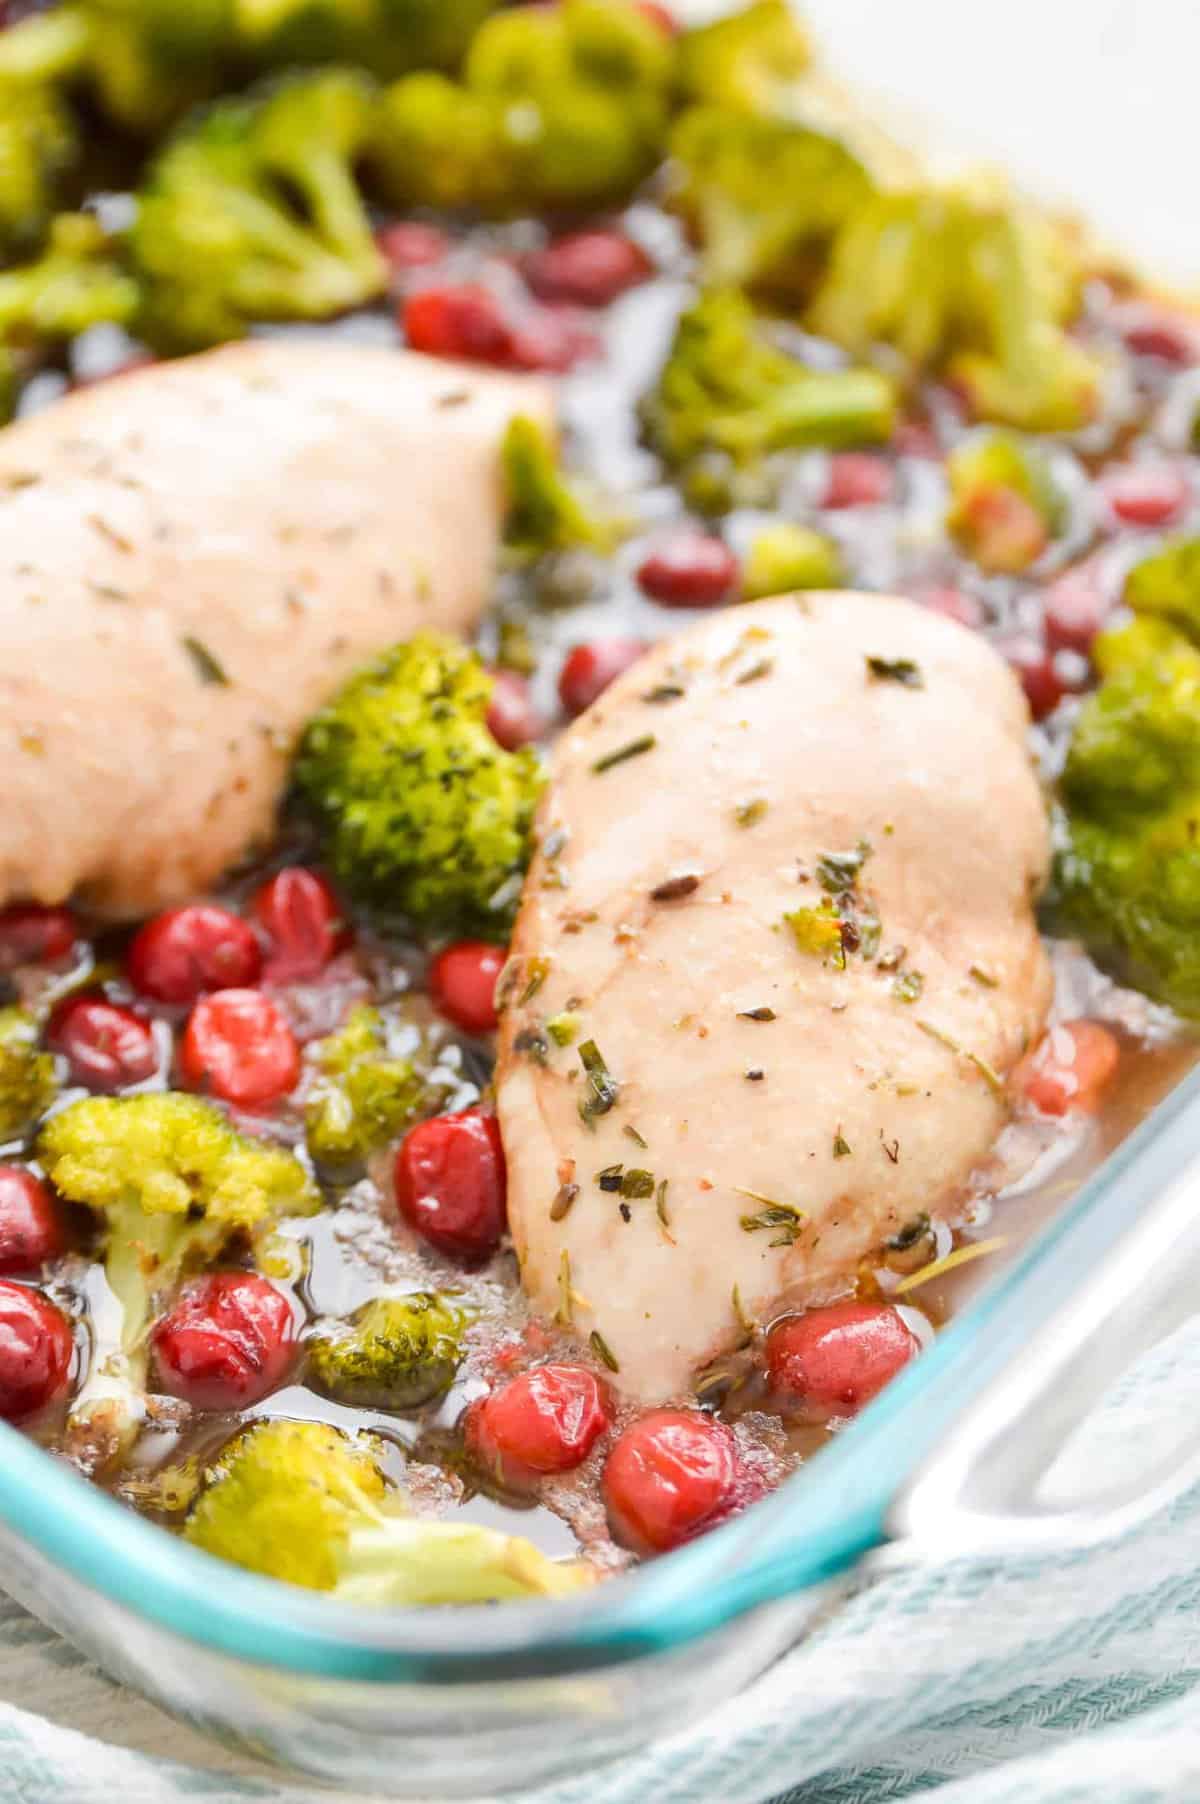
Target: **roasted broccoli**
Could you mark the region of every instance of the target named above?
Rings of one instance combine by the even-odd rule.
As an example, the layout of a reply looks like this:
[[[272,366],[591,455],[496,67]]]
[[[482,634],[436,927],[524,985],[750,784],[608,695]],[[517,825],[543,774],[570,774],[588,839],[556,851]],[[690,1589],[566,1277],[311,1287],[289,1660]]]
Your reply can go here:
[[[232,0],[237,58],[265,70],[300,64],[348,63],[389,79],[412,69],[449,68],[458,63],[477,29],[499,0]]]
[[[376,1409],[401,1411],[417,1408],[442,1396],[452,1383],[463,1355],[462,1338],[467,1316],[446,1297],[429,1291],[409,1295],[373,1299],[348,1320],[320,1325],[308,1338],[308,1378],[316,1389],[344,1404]]]
[[[78,148],[77,133],[63,103],[49,86],[6,78],[0,73],[0,256],[9,256],[34,247],[44,231],[60,194],[63,177],[75,162]]]
[[[946,466],[950,489],[950,505],[946,527],[981,568],[990,572],[1021,573],[1037,560],[1062,524],[1063,500],[1046,460],[1038,448],[1002,431],[991,431],[968,439],[950,454]]]
[[[314,1073],[305,1104],[305,1131],[309,1152],[318,1165],[334,1172],[361,1166],[367,1157],[403,1132],[420,1114],[434,1111],[445,1094],[414,1058],[421,1039],[416,1029],[403,1022],[389,1022],[379,1010],[360,1004],[340,1030],[314,1043],[308,1054]]]
[[[813,371],[772,343],[748,302],[737,290],[715,290],[701,296],[681,317],[676,337],[655,389],[643,402],[643,419],[651,445],[674,467],[684,467],[714,451],[746,464],[776,449],[804,446],[843,446],[886,441],[893,425],[894,401],[891,383],[876,370]]]
[[[18,1006],[0,1007],[0,1142],[8,1142],[26,1134],[53,1100],[57,1089],[54,1058],[39,1048],[38,1026],[34,1019]]]
[[[1139,617],[1167,622],[1200,645],[1200,536],[1169,541],[1157,552],[1139,561],[1129,573],[1123,598]]]
[[[88,214],[62,214],[55,219],[47,249],[35,260],[0,272],[0,340],[37,347],[49,340],[68,338],[100,322],[129,323],[139,306],[139,286],[121,266],[99,222]]]
[[[333,69],[290,77],[243,98],[221,101],[197,121],[185,125],[151,166],[131,235],[132,258],[146,288],[145,335],[169,349],[195,348],[241,336],[258,319],[323,319],[361,304],[383,290],[387,274],[353,178],[353,166],[372,128],[376,94],[366,79],[351,72]]]
[[[472,1523],[421,1519],[408,1513],[404,1494],[389,1487],[380,1465],[382,1445],[370,1435],[351,1436],[336,1427],[314,1422],[271,1420],[252,1423],[229,1443],[207,1474],[207,1481],[182,1530],[187,1541],[225,1560],[294,1585],[332,1593],[345,1601],[376,1606],[463,1604],[570,1593],[591,1583],[589,1570],[580,1564],[551,1562],[529,1542]]]
[[[555,450],[543,427],[529,417],[516,416],[509,425],[502,445],[502,465],[507,501],[505,540],[514,551],[530,556],[581,546],[603,551],[611,549],[619,532],[614,521],[601,518],[574,490],[562,472]]]
[[[811,46],[788,0],[756,0],[748,6],[684,33],[679,44],[680,82],[689,99],[763,113],[777,112],[787,107],[794,97],[795,85],[811,63]]]
[[[742,578],[743,600],[754,600],[806,589],[828,589],[840,587],[844,581],[844,566],[839,547],[830,537],[811,528],[785,522],[765,529],[756,536],[743,563]]]
[[[844,223],[809,314],[813,329],[861,355],[877,342],[894,346],[914,369],[939,368],[964,392],[976,416],[1033,431],[1071,430],[1086,424],[1096,412],[1104,377],[1103,365],[1063,330],[1077,306],[1081,275],[1073,245],[1057,224],[1013,202],[984,201],[960,192],[921,191],[875,195]]]
[[[669,143],[675,177],[672,201],[701,243],[703,277],[713,285],[759,286],[790,293],[807,291],[837,228],[861,208],[871,193],[871,180],[857,158],[836,139],[792,122],[713,105],[692,107],[678,118]]]
[[[146,1376],[147,1331],[157,1297],[169,1294],[189,1267],[210,1265],[238,1237],[260,1242],[280,1217],[312,1214],[320,1205],[319,1193],[305,1170],[289,1152],[241,1136],[215,1106],[195,1096],[169,1093],[85,1098],[52,1117],[41,1130],[35,1148],[47,1175],[63,1197],[92,1211],[101,1222],[104,1269],[115,1311],[111,1324],[99,1317],[92,1369],[73,1405],[68,1436],[83,1456],[101,1465],[127,1446],[141,1418]]]
[[[529,747],[510,754],[499,747],[485,723],[492,682],[475,655],[452,639],[426,632],[399,646],[350,680],[308,726],[295,767],[295,784],[323,833],[328,864],[347,890],[370,904],[405,915],[420,928],[503,939],[511,923],[521,875],[528,860],[531,822],[543,779],[537,756]]]
[[[557,7],[512,9],[489,18],[473,38],[461,84],[424,73],[399,81],[386,94],[375,139],[373,166],[379,184],[392,205],[468,206],[493,214],[560,206],[595,206],[624,199],[662,156],[675,61],[669,40],[628,0],[564,0]]]

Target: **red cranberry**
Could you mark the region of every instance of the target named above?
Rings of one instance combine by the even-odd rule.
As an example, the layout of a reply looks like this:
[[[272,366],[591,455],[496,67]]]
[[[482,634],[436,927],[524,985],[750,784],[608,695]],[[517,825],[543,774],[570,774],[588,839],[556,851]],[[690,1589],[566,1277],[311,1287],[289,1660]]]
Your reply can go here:
[[[494,739],[506,750],[513,751],[538,739],[542,731],[542,723],[534,707],[526,680],[518,674],[507,670],[493,672],[493,686],[485,721]]]
[[[14,1165],[0,1165],[0,1273],[5,1276],[33,1272],[61,1254],[65,1245],[65,1239],[54,1200],[47,1186],[27,1169]]]
[[[304,867],[284,867],[255,893],[252,905],[254,914],[269,943],[263,975],[270,982],[283,983],[312,979],[320,974],[348,939],[344,910],[331,886],[323,876]]]
[[[531,256],[525,266],[526,277],[534,291],[543,299],[568,302],[591,308],[603,308],[634,286],[647,280],[654,268],[644,249],[624,233],[613,230],[585,230],[565,235]]]
[[[462,941],[448,947],[434,960],[430,973],[430,993],[439,1012],[465,1032],[478,1036],[494,1031],[498,1024],[494,996],[497,982],[508,956],[502,948],[480,941]]]
[[[596,356],[601,342],[567,310],[547,305],[530,309],[513,325],[511,347],[511,363],[514,368],[531,372],[564,373],[586,358]]]
[[[1133,301],[1115,307],[1112,317],[1118,331],[1129,349],[1139,355],[1153,356],[1180,367],[1186,367],[1200,359],[1200,334],[1194,321],[1181,311],[1171,310],[1155,302]]]
[[[473,1110],[435,1118],[410,1130],[394,1157],[394,1184],[398,1208],[405,1221],[440,1252],[468,1261],[483,1261],[495,1251],[506,1225],[506,1172],[498,1123],[494,1116]]]
[[[18,904],[0,911],[0,970],[9,971],[23,965],[61,961],[70,954],[79,937],[77,924],[70,910],[64,907],[47,907],[31,904]]]
[[[96,996],[80,995],[66,999],[54,1010],[47,1028],[47,1044],[67,1059],[73,1080],[94,1090],[113,1091],[147,1080],[158,1068],[159,1056],[150,1024],[130,1009]]]
[[[879,504],[889,499],[893,489],[893,476],[890,466],[882,459],[869,453],[843,452],[830,455],[827,484],[821,505],[830,510]]]
[[[192,1088],[209,1093],[242,1108],[253,1109],[272,1104],[293,1089],[301,1073],[298,1044],[280,1008],[262,992],[250,989],[227,989],[200,1000],[192,1010],[180,1044],[179,1059],[184,1079]]]
[[[74,1349],[73,1327],[60,1309],[39,1291],[7,1280],[0,1280],[0,1419],[15,1423],[42,1410],[66,1391]]]
[[[766,1368],[773,1391],[782,1399],[804,1402],[821,1410],[843,1412],[858,1409],[873,1398],[919,1350],[919,1341],[897,1311],[890,1306],[851,1300],[813,1309],[780,1321],[771,1328],[766,1340]]]
[[[239,1410],[259,1401],[283,1381],[295,1351],[296,1337],[292,1308],[284,1295],[258,1274],[234,1271],[206,1276],[187,1286],[171,1310],[155,1326],[152,1343],[159,1380],[164,1390],[205,1411]]]
[[[611,1530],[618,1541],[639,1554],[665,1552],[688,1541],[729,1514],[741,1500],[740,1464],[733,1434],[725,1424],[692,1411],[659,1410],[637,1421],[620,1436],[609,1456],[603,1475],[603,1489]]]
[[[1051,713],[1074,687],[1062,670],[1055,654],[1040,640],[1030,637],[1010,640],[1000,648],[1020,680],[1034,719],[1041,720]]]
[[[572,717],[580,714],[595,701],[612,682],[640,658],[647,648],[646,641],[634,638],[615,637],[590,641],[573,647],[567,656],[559,676],[558,691],[564,708]]]
[[[1151,528],[1167,526],[1186,508],[1190,497],[1190,487],[1184,472],[1171,466],[1141,462],[1110,470],[1102,480],[1102,493],[1111,511],[1120,521],[1137,526]]]
[[[452,248],[447,235],[436,226],[418,221],[395,221],[380,228],[375,235],[376,245],[394,275],[401,276],[415,269],[423,269],[443,262]]]
[[[706,607],[718,605],[729,597],[739,579],[739,562],[722,540],[698,529],[682,528],[662,540],[643,560],[637,572],[637,581],[646,594],[667,607]]]
[[[978,629],[983,623],[984,609],[978,598],[953,585],[944,585],[929,590],[920,597],[923,605],[932,611],[971,629]]]
[[[1044,626],[1047,643],[1052,650],[1069,650],[1087,657],[1094,639],[1103,626],[1111,607],[1107,586],[1096,563],[1088,561],[1066,572],[1047,587],[1042,596]]]
[[[407,340],[413,349],[433,355],[507,366],[512,360],[512,332],[499,295],[481,284],[462,284],[455,286],[430,286],[413,293],[403,304],[401,323]]]
[[[1120,1045],[1112,1031],[1101,1024],[1085,1018],[1054,1027],[1016,1073],[1016,1086],[1042,1114],[1060,1117],[1072,1111],[1095,1114],[1120,1062]]]
[[[582,1463],[609,1425],[611,1408],[607,1389],[589,1369],[565,1364],[547,1364],[515,1378],[471,1407],[466,1422],[466,1442],[475,1459],[502,1484],[524,1489],[541,1476],[571,1471]]]
[[[151,919],[136,934],[129,950],[127,964],[131,982],[139,992],[165,1003],[182,1004],[192,1002],[206,991],[246,986],[258,981],[263,958],[255,934],[245,920],[216,904],[197,904],[170,910]]]

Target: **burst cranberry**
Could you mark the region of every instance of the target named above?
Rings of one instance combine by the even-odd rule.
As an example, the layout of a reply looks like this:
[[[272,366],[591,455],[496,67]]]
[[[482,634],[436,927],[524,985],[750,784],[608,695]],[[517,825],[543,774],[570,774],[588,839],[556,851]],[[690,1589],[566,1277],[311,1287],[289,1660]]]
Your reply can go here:
[[[506,1486],[525,1488],[542,1476],[566,1472],[582,1464],[611,1421],[611,1406],[606,1387],[586,1368],[563,1364],[547,1364],[515,1378],[470,1408],[466,1425],[466,1442],[476,1460]]]
[[[6,1280],[0,1280],[0,1419],[15,1423],[38,1412],[65,1393],[74,1349],[73,1328],[64,1313],[41,1292]]]
[[[159,1057],[150,1023],[128,1008],[111,1003],[101,997],[82,995],[66,999],[52,1014],[47,1031],[47,1044],[67,1059],[73,1080],[97,1091],[113,1091],[145,1081],[158,1069]]]
[[[512,332],[499,296],[482,284],[463,284],[455,286],[426,287],[410,296],[403,305],[401,322],[408,342],[415,350],[434,355],[507,366],[512,356]]]
[[[921,597],[922,604],[932,611],[971,629],[977,629],[983,624],[984,610],[978,598],[953,585],[943,585],[925,592]]]
[[[471,1262],[486,1259],[495,1251],[506,1225],[506,1174],[499,1128],[495,1118],[474,1109],[454,1115],[438,1117],[412,1128],[398,1149],[394,1166],[394,1183],[398,1209],[405,1220],[440,1252]]]
[[[252,904],[254,913],[269,942],[263,974],[267,980],[282,983],[316,978],[348,939],[344,911],[330,884],[322,875],[303,867],[284,867],[257,891]]]
[[[1126,345],[1137,354],[1157,357],[1182,368],[1200,360],[1200,335],[1194,322],[1181,312],[1172,311],[1154,302],[1132,301],[1114,309],[1113,320]]]
[[[1040,639],[1022,637],[1008,642],[1001,649],[1021,682],[1034,719],[1041,720],[1053,711],[1062,699],[1076,687],[1061,667],[1058,657]]]
[[[654,269],[644,249],[622,232],[609,230],[586,230],[565,235],[530,257],[524,270],[531,287],[543,299],[569,302],[592,308],[603,308],[631,288],[646,280]]]
[[[1123,523],[1150,528],[1166,526],[1179,516],[1187,505],[1190,495],[1189,483],[1182,471],[1170,466],[1146,462],[1131,464],[1109,471],[1103,480],[1102,489],[1104,497],[1113,514]]]
[[[434,960],[430,974],[430,994],[440,1013],[465,1032],[478,1035],[494,1031],[498,1024],[494,996],[497,981],[506,961],[506,951],[493,945],[477,941],[462,941],[448,947]]]
[[[696,1412],[661,1410],[649,1414],[623,1432],[609,1456],[603,1475],[603,1489],[610,1525],[618,1542],[641,1554],[665,1552],[688,1541],[729,1514],[741,1500],[742,1477],[735,1439],[728,1426]]]
[[[1053,1027],[1017,1072],[1015,1082],[1031,1104],[1043,1114],[1058,1117],[1072,1111],[1095,1114],[1104,1092],[1115,1075],[1120,1059],[1120,1046],[1114,1034],[1102,1024],[1084,1018]]]
[[[294,1087],[301,1071],[298,1044],[280,1008],[261,991],[229,988],[202,999],[194,1006],[180,1044],[179,1063],[187,1084],[243,1108],[254,1109],[274,1103]]]
[[[529,308],[513,326],[510,359],[514,368],[531,372],[564,373],[586,358],[596,355],[600,347],[598,338],[567,310],[550,306]]]
[[[21,903],[0,911],[0,970],[9,971],[23,965],[64,960],[69,955],[79,936],[77,924],[70,910],[62,907],[47,907]]]
[[[63,1252],[65,1240],[54,1200],[47,1186],[30,1171],[16,1165],[0,1165],[0,1274],[7,1276],[35,1271]]]
[[[646,594],[664,605],[674,607],[705,607],[718,605],[729,597],[739,580],[739,565],[733,553],[719,537],[694,529],[680,529],[660,542],[644,559],[637,572],[637,581]]]
[[[449,238],[436,226],[416,221],[396,221],[380,228],[376,234],[376,244],[393,274],[401,276],[413,270],[429,268],[445,260],[451,248]]]
[[[1043,614],[1046,639],[1051,650],[1070,650],[1085,656],[1089,654],[1092,642],[1104,624],[1111,606],[1107,585],[1094,562],[1079,565],[1056,579],[1043,593]]]
[[[847,1300],[784,1319],[771,1328],[766,1340],[766,1367],[772,1389],[781,1400],[806,1403],[822,1411],[844,1412],[858,1409],[873,1398],[919,1350],[918,1340],[894,1307]]]
[[[538,739],[542,730],[542,723],[533,705],[527,682],[519,674],[505,670],[493,672],[493,686],[486,718],[488,728],[496,742],[506,750],[513,751]]]
[[[228,1272],[207,1276],[188,1286],[167,1315],[156,1324],[152,1342],[158,1377],[163,1389],[202,1410],[225,1411],[244,1408],[259,1401],[283,1381],[295,1353],[296,1337],[292,1310],[286,1298],[260,1275],[242,1272]]]
[[[645,641],[633,638],[615,637],[590,641],[573,647],[563,664],[558,683],[559,696],[566,711],[573,716],[580,714],[595,701],[612,682],[641,657],[647,648]]]
[[[138,931],[129,949],[127,964],[131,982],[138,991],[164,1003],[188,1004],[207,991],[246,986],[258,981],[263,958],[253,928],[232,912],[215,904],[197,904],[170,910],[153,918]]]
[[[878,504],[890,499],[893,487],[893,476],[890,466],[882,459],[868,453],[844,452],[830,456],[827,483],[822,504],[828,510]]]

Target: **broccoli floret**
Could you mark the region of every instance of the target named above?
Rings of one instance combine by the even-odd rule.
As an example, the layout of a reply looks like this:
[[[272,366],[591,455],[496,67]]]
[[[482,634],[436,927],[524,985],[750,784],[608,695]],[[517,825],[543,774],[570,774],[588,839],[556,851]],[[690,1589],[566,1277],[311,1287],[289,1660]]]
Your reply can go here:
[[[98,1465],[127,1447],[142,1415],[147,1363],[146,1333],[157,1299],[173,1290],[188,1268],[210,1265],[238,1237],[260,1242],[281,1217],[312,1214],[321,1206],[318,1190],[305,1170],[289,1152],[242,1136],[215,1106],[195,1096],[168,1093],[90,1098],[74,1103],[45,1123],[36,1142],[37,1155],[58,1193],[100,1218],[105,1276],[116,1307],[111,1336],[98,1331],[91,1371],[72,1408],[68,1438]]]
[[[680,84],[689,99],[768,114],[789,102],[796,83],[812,61],[811,45],[788,0],[757,0],[751,5],[707,25],[686,31],[679,44]]]
[[[715,290],[701,296],[683,315],[656,388],[643,404],[643,418],[651,444],[675,468],[686,466],[714,451],[728,454],[737,463],[749,463],[777,449],[806,446],[841,447],[888,440],[894,420],[894,392],[888,379],[874,370],[819,371],[808,368],[770,342],[747,299],[736,290]]]
[[[1200,644],[1200,536],[1171,540],[1156,553],[1138,562],[1127,576],[1124,598],[1139,616],[1169,623],[1194,641]]]
[[[238,56],[263,69],[300,64],[348,63],[389,78],[414,69],[449,68],[458,62],[479,25],[494,8],[498,0],[232,0]]]
[[[386,93],[375,141],[373,164],[378,183],[392,205],[468,206],[493,215],[552,207],[601,205],[625,198],[662,157],[675,62],[668,38],[627,0],[564,0],[556,7],[506,10],[488,19],[473,39],[461,84],[421,73],[399,81]]]
[[[507,501],[505,540],[516,551],[529,556],[581,546],[603,551],[611,549],[618,535],[616,522],[603,519],[580,498],[562,472],[553,444],[539,423],[522,415],[511,420],[502,445],[502,465]]]
[[[8,1142],[26,1134],[54,1099],[57,1089],[54,1058],[40,1049],[37,1022],[19,1006],[0,1007],[0,1142]]]
[[[373,1299],[348,1320],[319,1326],[308,1339],[308,1378],[315,1388],[340,1402],[360,1407],[399,1411],[417,1408],[442,1396],[453,1381],[463,1356],[462,1335],[468,1317],[446,1297],[430,1291],[410,1295]]]
[[[139,306],[139,286],[118,262],[98,220],[87,214],[62,214],[54,221],[48,246],[36,260],[0,272],[0,340],[36,348],[49,341],[68,338],[100,322],[129,323]]]
[[[316,1042],[309,1053],[315,1074],[305,1103],[305,1131],[309,1153],[320,1166],[335,1171],[361,1166],[368,1156],[398,1136],[422,1114],[434,1111],[445,1095],[411,1056],[419,1037],[411,1027],[389,1035],[389,1024],[379,1010],[360,1004],[339,1031]],[[391,1040],[410,1042],[405,1051]]]
[[[1036,448],[1007,433],[996,431],[979,434],[956,448],[946,460],[951,502],[947,515],[947,528],[982,569],[992,572],[1021,573],[1037,560],[1062,524],[1063,501],[1045,457]]]
[[[528,861],[531,822],[543,779],[537,755],[528,747],[512,754],[501,749],[485,724],[492,683],[476,656],[454,640],[427,632],[399,646],[352,679],[306,729],[296,764],[295,781],[323,833],[327,859],[337,879],[364,902],[405,915],[420,928],[447,934],[476,934],[503,940],[511,923],[521,875]]]
[[[407,1513],[404,1494],[389,1488],[380,1466],[381,1444],[370,1435],[352,1437],[338,1428],[314,1422],[258,1421],[238,1434],[210,1469],[205,1487],[185,1523],[183,1534],[191,1544],[248,1569],[309,1589],[329,1592],[346,1601],[377,1606],[460,1604],[572,1593],[591,1582],[590,1571],[579,1563],[553,1563],[527,1541],[469,1523],[419,1519]]]
[[[64,177],[76,160],[78,145],[75,129],[63,103],[49,86],[6,78],[0,73],[0,255],[8,256],[27,250],[38,241],[50,220]]]
[[[792,291],[810,286],[814,269],[840,224],[862,206],[871,193],[871,181],[860,162],[837,140],[792,122],[711,106],[697,106],[683,113],[672,130],[670,148],[676,179],[673,201],[700,240],[704,278],[713,285],[745,285]]]
[[[758,533],[743,564],[742,591],[744,600],[754,600],[806,589],[828,589],[840,587],[846,578],[840,549],[830,537],[813,529],[790,523],[781,523]]]
[[[353,163],[371,133],[375,93],[365,78],[336,70],[292,77],[244,98],[220,102],[198,121],[184,126],[151,166],[131,235],[131,250],[147,291],[145,329],[151,340],[172,349],[195,348],[241,336],[254,321],[269,319],[322,319],[373,299],[386,284],[386,267],[372,240],[367,214],[353,181]]]

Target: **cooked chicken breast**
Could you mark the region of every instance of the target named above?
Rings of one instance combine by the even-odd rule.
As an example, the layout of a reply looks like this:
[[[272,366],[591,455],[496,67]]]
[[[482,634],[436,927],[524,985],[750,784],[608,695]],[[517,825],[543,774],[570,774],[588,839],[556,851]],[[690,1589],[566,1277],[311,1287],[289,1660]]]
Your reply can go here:
[[[472,623],[486,597],[501,522],[497,443],[514,411],[549,417],[549,392],[533,378],[501,376],[396,351],[293,340],[244,344],[133,374],[76,395],[0,434],[0,752],[6,773],[0,809],[0,897],[58,901],[76,892],[104,914],[139,915],[202,889],[269,829],[299,728],[359,662],[425,624],[458,630]]]
[[[843,592],[781,599],[721,612],[635,664],[559,741],[506,979],[497,1102],[509,1167],[509,1211],[525,1287],[535,1306],[609,1349],[618,1387],[644,1401],[687,1391],[696,1369],[744,1338],[745,1318],[767,1321],[782,1305],[826,1300],[851,1286],[859,1260],[923,1211],[953,1219],[1007,1115],[1003,1080],[1043,1024],[1052,982],[1030,907],[1047,867],[1047,826],[1025,745],[1026,707],[1010,671],[980,637],[900,599]]]

